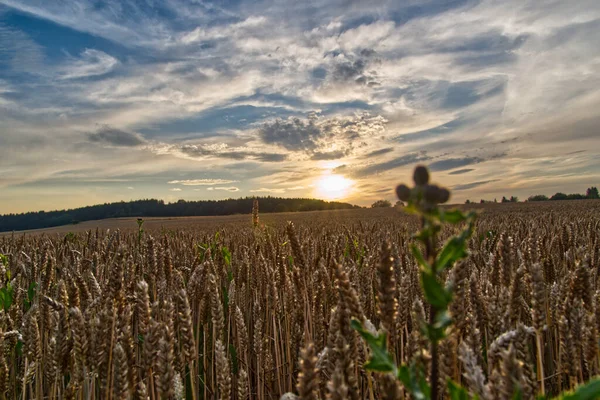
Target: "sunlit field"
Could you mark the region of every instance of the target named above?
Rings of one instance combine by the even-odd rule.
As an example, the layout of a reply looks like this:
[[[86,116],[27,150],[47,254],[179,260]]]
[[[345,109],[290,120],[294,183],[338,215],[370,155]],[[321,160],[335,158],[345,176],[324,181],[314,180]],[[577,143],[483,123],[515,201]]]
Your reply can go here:
[[[255,228],[250,215],[207,218],[147,219],[139,230],[135,219],[104,220],[25,234],[6,234],[0,237],[0,253],[4,254],[1,322],[5,351],[0,360],[0,393],[7,398],[106,398],[275,399],[286,393],[303,393],[305,398],[391,399],[388,376],[364,368],[371,350],[350,326],[351,318],[361,320],[375,332],[390,324],[394,327],[389,339],[389,351],[396,363],[430,363],[424,335],[417,327],[429,317],[417,267],[411,253],[412,233],[417,232],[420,220],[394,208],[261,215]],[[468,245],[469,257],[442,275],[456,290],[449,311],[454,321],[447,337],[440,342],[440,389],[445,394],[445,379],[450,378],[486,398],[504,398],[508,375],[527,399],[540,392],[543,378],[545,393],[556,393],[584,382],[597,373],[600,302],[598,280],[600,201],[474,206],[480,216]],[[400,386],[391,386],[399,398],[408,396]],[[391,271],[384,280],[382,265],[391,261]],[[541,353],[536,352],[536,332],[541,332]],[[443,229],[442,238],[447,238],[459,228]],[[382,290],[389,294],[392,303],[383,304]],[[341,391],[347,397],[331,397],[332,392]],[[518,367],[507,371],[510,361]],[[543,365],[543,377],[536,365]]]

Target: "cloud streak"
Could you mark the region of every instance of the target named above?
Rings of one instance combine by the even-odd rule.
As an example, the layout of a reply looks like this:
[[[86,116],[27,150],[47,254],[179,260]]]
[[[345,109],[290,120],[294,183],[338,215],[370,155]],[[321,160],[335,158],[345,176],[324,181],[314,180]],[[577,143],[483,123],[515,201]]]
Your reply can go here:
[[[177,180],[173,180],[168,182],[168,184],[178,184],[186,186],[206,186],[219,185],[232,183],[239,182],[235,180],[219,179],[210,179],[199,179]]]
[[[145,139],[139,134],[118,129],[106,125],[101,127],[95,132],[88,135],[89,141],[107,145],[121,147],[134,147],[146,144]]]

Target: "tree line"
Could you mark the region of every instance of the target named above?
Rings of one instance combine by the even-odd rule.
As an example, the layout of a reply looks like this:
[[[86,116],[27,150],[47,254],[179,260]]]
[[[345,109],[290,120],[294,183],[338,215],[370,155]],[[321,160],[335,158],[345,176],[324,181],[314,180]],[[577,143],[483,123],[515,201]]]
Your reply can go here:
[[[596,187],[591,187],[587,189],[586,194],[567,194],[560,192],[556,193],[549,198],[545,195],[534,195],[529,197],[526,201],[536,201],[569,200],[594,199],[600,199],[598,188]]]
[[[162,200],[152,199],[139,200],[123,202],[108,203],[66,210],[30,212],[17,214],[6,214],[0,216],[0,232],[45,228],[63,225],[74,224],[85,221],[126,217],[167,217],[190,216],[217,216],[239,214],[250,214],[254,200],[258,199],[261,213],[330,210],[361,208],[348,203],[336,202],[328,202],[323,200],[304,198],[283,198],[267,196],[268,197],[248,197],[236,199],[190,201],[180,200],[173,203],[166,203]]]
[[[593,186],[586,190],[586,194],[567,194],[560,192],[556,193],[550,197],[542,194],[533,195],[528,197],[526,201],[529,202],[546,201],[569,200],[600,199],[598,188]],[[501,203],[513,203],[519,201],[518,197],[512,196],[510,198],[504,197],[502,198]],[[479,203],[498,203],[497,198],[492,201],[481,199]],[[471,200],[467,199],[464,204],[470,204],[474,203]]]

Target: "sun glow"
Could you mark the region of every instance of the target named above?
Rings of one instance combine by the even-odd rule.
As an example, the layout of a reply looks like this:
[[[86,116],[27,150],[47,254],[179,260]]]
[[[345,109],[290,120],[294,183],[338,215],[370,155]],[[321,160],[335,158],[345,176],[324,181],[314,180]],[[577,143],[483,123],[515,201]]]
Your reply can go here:
[[[318,179],[315,184],[316,188],[316,193],[318,197],[328,200],[335,200],[344,198],[351,192],[354,182],[354,181],[337,174],[327,174]]]

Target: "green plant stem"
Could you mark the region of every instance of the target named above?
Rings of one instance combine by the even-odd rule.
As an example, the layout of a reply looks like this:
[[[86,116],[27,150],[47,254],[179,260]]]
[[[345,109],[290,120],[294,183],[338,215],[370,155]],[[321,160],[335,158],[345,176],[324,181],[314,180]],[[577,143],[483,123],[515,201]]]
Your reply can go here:
[[[430,375],[431,399],[436,400],[439,398],[438,391],[439,367],[438,342],[437,340],[431,340],[431,356]],[[432,232],[432,234],[428,236],[425,242],[425,256],[432,270],[432,275],[437,276],[435,241],[435,232]],[[430,326],[433,326],[436,320],[438,309],[432,304],[430,304],[429,322]],[[434,230],[424,216],[422,219],[422,229],[426,229],[430,228]]]

